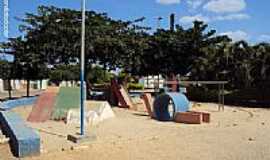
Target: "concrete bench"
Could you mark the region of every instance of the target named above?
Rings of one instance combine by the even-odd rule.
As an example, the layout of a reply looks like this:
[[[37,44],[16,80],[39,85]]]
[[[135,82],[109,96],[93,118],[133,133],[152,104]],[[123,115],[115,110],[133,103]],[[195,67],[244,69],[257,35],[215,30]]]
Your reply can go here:
[[[174,121],[179,123],[196,124],[200,124],[204,122],[205,123],[210,123],[210,113],[204,112],[193,111],[189,111],[187,112],[180,112],[176,113],[176,116],[174,117]]]
[[[206,123],[210,123],[210,113],[204,112],[193,111],[189,111],[189,112],[197,114],[201,114],[202,116],[202,122]]]
[[[177,113],[176,113],[174,121],[178,123],[194,124],[201,124],[202,122],[202,114],[189,112],[179,112]]]
[[[10,138],[10,146],[12,151],[15,156],[20,157],[25,157],[35,155],[39,155],[40,153],[40,136],[32,129],[27,126],[25,122],[20,116],[13,112],[9,111],[4,111],[6,112],[0,112],[0,125],[4,134],[8,137]]]
[[[10,110],[17,107],[21,106],[25,106],[34,104],[34,103],[37,99],[37,97],[31,97],[29,98],[23,98],[12,100],[8,100],[1,103],[0,104],[0,110]]]

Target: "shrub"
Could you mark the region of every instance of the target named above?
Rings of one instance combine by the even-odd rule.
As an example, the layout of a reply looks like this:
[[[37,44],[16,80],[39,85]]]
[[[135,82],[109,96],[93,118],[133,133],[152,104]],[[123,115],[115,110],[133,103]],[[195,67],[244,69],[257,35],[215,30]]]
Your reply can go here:
[[[143,90],[144,88],[145,87],[141,84],[137,83],[128,83],[128,90]]]
[[[193,87],[188,87],[187,91],[187,95],[189,99],[193,101],[208,102],[217,102],[218,100],[218,90],[216,89],[209,89],[206,87],[195,87],[191,86]]]
[[[98,66],[95,67],[91,69],[90,68],[87,74],[87,79],[90,83],[95,84],[101,84],[110,82],[110,78],[112,77],[111,74],[102,68]]]

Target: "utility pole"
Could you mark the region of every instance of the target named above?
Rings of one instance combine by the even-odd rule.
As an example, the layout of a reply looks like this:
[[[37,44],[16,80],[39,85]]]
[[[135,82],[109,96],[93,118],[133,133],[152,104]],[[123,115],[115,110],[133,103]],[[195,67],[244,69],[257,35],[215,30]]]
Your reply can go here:
[[[84,81],[85,75],[84,71],[85,67],[85,16],[86,0],[82,0],[82,5],[81,3],[82,11],[82,22],[81,29],[82,27],[81,34],[81,64],[80,87],[80,102],[81,122],[81,135],[84,136],[84,111],[85,91],[85,85]]]
[[[4,14],[3,19],[3,34],[6,39],[10,38],[9,37],[9,0],[3,0],[3,16]]]
[[[173,32],[175,28],[175,14],[172,13],[170,16],[170,30]]]
[[[79,136],[75,135],[68,135],[67,139],[75,143],[81,143],[86,141],[87,140],[92,140],[96,138],[96,136],[94,135],[89,137],[89,136],[85,134],[84,115],[84,109],[86,97],[84,78],[85,78],[85,38],[85,31],[86,7],[86,0],[81,0],[82,4],[81,5],[82,11],[82,15],[81,34],[81,59],[80,65],[81,63],[80,70],[80,134]]]

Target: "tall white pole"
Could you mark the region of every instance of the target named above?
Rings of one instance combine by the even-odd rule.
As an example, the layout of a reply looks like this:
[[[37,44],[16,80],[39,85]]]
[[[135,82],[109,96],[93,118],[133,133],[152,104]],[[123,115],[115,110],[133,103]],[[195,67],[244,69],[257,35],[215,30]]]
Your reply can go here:
[[[4,11],[3,16],[3,34],[6,39],[10,38],[9,37],[9,0],[3,0],[3,13]]]
[[[86,4],[85,0],[82,0],[82,5],[81,3],[82,9],[82,24],[81,29],[82,27],[81,34],[81,67],[80,84],[80,100],[81,118],[81,135],[84,135],[84,111],[85,91],[84,75],[85,61],[85,12]]]

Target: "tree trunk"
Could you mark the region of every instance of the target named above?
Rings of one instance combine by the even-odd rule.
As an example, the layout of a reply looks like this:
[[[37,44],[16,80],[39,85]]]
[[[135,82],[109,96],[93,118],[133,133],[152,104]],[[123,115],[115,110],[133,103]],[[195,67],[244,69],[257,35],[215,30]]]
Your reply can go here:
[[[124,78],[123,84],[122,84],[125,90],[128,91],[128,83],[129,75],[126,75]]]
[[[11,81],[12,80],[8,79],[8,91],[9,99],[13,98],[12,97],[11,93],[12,89],[11,85]]]
[[[158,83],[157,81],[158,85],[158,91],[160,88],[160,84],[159,86],[160,82],[160,77],[158,73],[158,81],[157,79]]]
[[[149,75],[147,73],[146,80],[147,88],[149,88],[149,78],[148,80]]]
[[[42,80],[40,80],[40,90],[42,90]]]
[[[173,72],[171,75],[171,82],[174,84],[171,85],[172,89],[173,92],[177,92],[178,89],[176,88],[178,87],[177,84],[177,79],[175,74]]]
[[[30,80],[27,80],[27,89],[26,87],[27,91],[27,95],[25,96],[29,97],[30,95]]]

